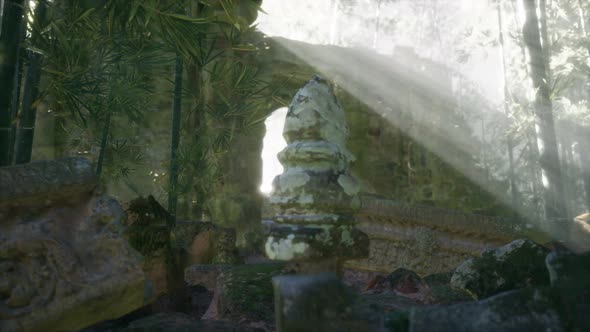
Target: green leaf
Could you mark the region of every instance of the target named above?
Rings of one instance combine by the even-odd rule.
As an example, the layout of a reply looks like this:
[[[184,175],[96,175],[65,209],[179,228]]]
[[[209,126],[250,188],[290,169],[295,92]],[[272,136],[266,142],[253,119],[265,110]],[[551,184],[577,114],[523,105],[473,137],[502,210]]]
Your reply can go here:
[[[134,1],[132,5],[128,20],[127,22],[130,23],[132,22],[136,15],[138,10],[142,4],[140,1]]]
[[[232,46],[232,49],[238,51],[249,51],[249,52],[253,51],[257,51],[259,49],[255,46],[250,44],[242,44],[240,45]]]
[[[93,7],[82,14],[74,23],[76,23],[83,20],[87,19],[91,14],[95,12],[95,10]]]
[[[185,15],[179,14],[160,12],[157,13],[164,16],[166,16],[179,20],[192,23],[199,24],[206,24],[211,22],[212,21],[208,18],[196,18]]]

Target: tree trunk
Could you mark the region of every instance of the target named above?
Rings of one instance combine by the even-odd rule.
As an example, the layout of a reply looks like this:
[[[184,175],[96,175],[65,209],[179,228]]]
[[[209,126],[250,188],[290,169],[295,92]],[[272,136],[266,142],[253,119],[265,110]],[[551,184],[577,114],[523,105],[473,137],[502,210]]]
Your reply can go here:
[[[587,152],[590,151],[590,129],[586,128],[580,128],[578,136],[579,142],[579,151],[580,159],[582,162],[582,173],[586,198],[586,206],[589,212],[590,210],[590,153]],[[582,3],[582,0],[578,0],[578,3],[583,37],[588,38],[587,24],[586,17]],[[587,47],[588,56],[590,57],[590,44]],[[590,87],[587,92],[590,101]],[[590,73],[587,78],[590,82]]]
[[[581,25],[583,36],[584,38],[588,38],[587,25],[586,17],[583,6],[581,0],[578,0],[579,11],[580,15]],[[590,55],[590,44],[586,43],[587,47],[586,47],[589,57]],[[589,95],[590,95],[590,90],[588,91]]]
[[[590,213],[590,146],[590,128],[581,126],[577,127],[577,135],[578,141],[577,152],[579,156],[581,164],[581,170],[583,183],[585,194],[585,199],[584,201],[587,209]]]
[[[188,122],[188,132],[190,139],[190,143],[193,149],[201,146],[200,141],[205,139],[203,122],[205,121],[204,117],[206,108],[202,88],[204,84],[203,79],[203,69],[200,65],[193,63],[187,68],[188,84],[188,89],[194,93],[192,103],[193,112]],[[201,219],[204,203],[199,194],[199,185],[195,185],[195,177],[199,181],[200,173],[198,169],[191,168],[189,173],[187,173],[186,184],[190,190],[185,194],[185,198],[187,205],[186,216],[190,219]],[[201,153],[200,150],[197,155]]]
[[[542,177],[537,161],[539,157],[539,148],[537,142],[535,128],[526,128],[527,143],[529,147],[528,151],[529,169],[531,176],[530,182],[533,195],[532,202],[535,210],[534,212],[536,218],[540,218],[543,213],[542,199],[540,197]],[[525,74],[530,77],[526,52],[526,48],[522,43],[518,43],[521,53]],[[523,26],[519,18],[516,0],[511,0],[510,4],[512,8],[515,26]],[[527,104],[526,111],[533,113],[530,115],[534,116],[534,111],[530,109]],[[517,101],[520,104],[524,106],[526,102]]]
[[[497,9],[499,35],[498,35],[500,46],[502,64],[504,101],[503,100],[504,108],[504,112],[507,118],[511,118],[509,117],[508,99],[510,94],[508,86],[508,81],[506,71],[506,63],[504,45],[503,24],[501,8],[501,2],[498,2]],[[509,177],[511,193],[511,198],[512,208],[516,209],[519,205],[518,196],[518,192],[515,175],[514,156],[514,145],[512,135],[508,133],[506,141],[509,160]]]
[[[481,156],[484,173],[485,178],[485,182],[483,183],[489,183],[490,178],[490,174],[488,165],[487,160],[486,141],[486,137],[485,122],[483,116],[482,117],[480,123],[480,124],[482,139],[480,146],[481,150]]]
[[[546,0],[539,0],[539,5],[541,36],[542,43],[543,57],[545,62],[545,66],[547,78],[548,86],[552,86],[552,72],[550,66],[550,61],[551,53],[550,49],[551,45],[550,40],[548,34],[547,19]]]
[[[528,162],[530,165],[529,169],[531,174],[530,177],[531,189],[533,194],[533,198],[532,202],[535,210],[535,218],[542,218],[543,212],[542,200],[540,196],[541,189],[542,185],[540,181],[541,177],[539,173],[539,168],[537,164],[539,157],[539,153],[538,146],[536,138],[536,133],[532,130],[527,130],[528,156]]]
[[[102,172],[105,156],[107,143],[110,130],[111,120],[111,112],[107,111],[105,122],[103,127],[100,147],[98,159],[97,163],[96,174],[99,178],[102,174]]]
[[[569,144],[568,139],[564,137],[560,137],[558,147],[560,151],[560,165],[562,174],[563,190],[564,199],[565,203],[565,207],[567,215],[569,216],[573,206],[571,198],[571,190],[572,188],[570,184],[571,174],[571,170],[568,166],[567,155],[567,145]]]
[[[523,29],[524,41],[529,51],[530,65],[530,74],[536,94],[534,107],[536,129],[539,148],[539,160],[541,168],[544,187],[545,218],[552,233],[559,239],[564,239],[565,235],[563,221],[567,219],[563,194],[563,186],[554,123],[547,73],[539,28],[539,24],[534,0],[523,0],[526,15],[526,19]]]
[[[179,171],[178,150],[180,139],[180,128],[181,114],[182,92],[183,68],[183,61],[182,57],[179,53],[176,57],[174,80],[173,105],[173,115],[171,139],[171,150],[170,173],[170,184],[168,202],[168,210],[172,217],[171,224],[172,227],[176,222],[176,209],[178,197],[178,192],[177,188]]]
[[[13,149],[12,130],[13,119],[12,112],[12,105],[18,101],[13,100],[14,96],[15,82],[15,75],[21,38],[20,29],[23,19],[24,0],[6,0],[4,2],[2,22],[0,28],[0,81],[4,85],[0,89],[0,166],[8,165],[11,163],[11,159]]]
[[[205,122],[205,118],[208,100],[206,91],[209,84],[206,73],[206,69],[204,67],[208,64],[197,61],[193,61],[187,67],[187,89],[192,92],[191,109],[193,110],[189,116],[187,129],[188,133],[188,143],[194,149],[203,147],[202,141],[207,138]],[[200,182],[209,180],[204,177],[202,172],[194,167],[186,169],[186,188],[190,188],[184,195],[185,204],[186,208],[185,213],[186,218],[192,220],[201,220],[203,214],[206,196],[202,194],[202,186]],[[192,2],[190,8],[190,15],[193,17],[201,17],[203,8],[199,3]],[[202,151],[197,151],[195,158],[199,158]],[[200,46],[204,41],[199,41]]]
[[[18,126],[15,150],[15,163],[18,164],[30,162],[31,158],[36,117],[36,108],[39,91],[39,86],[41,74],[41,58],[40,54],[28,51],[29,65],[26,72],[21,114]],[[34,19],[39,22],[44,22],[47,8],[45,1],[40,1],[35,9]],[[33,35],[31,38],[34,42],[37,36]]]
[[[521,21],[520,23],[518,12],[516,0],[511,0],[511,6],[512,8],[515,26],[519,27],[522,26]],[[529,75],[529,73],[527,63],[526,50],[525,46],[521,43],[518,43],[521,51],[522,60],[524,65],[524,69],[526,74]]]
[[[29,65],[26,71],[24,90],[22,102],[22,107],[16,135],[15,156],[15,164],[29,163],[31,159],[34,134],[34,130],[36,118],[36,104],[39,92],[40,70],[40,55],[29,51]]]
[[[24,48],[19,47],[17,51],[17,60],[14,78],[14,85],[12,103],[11,118],[13,119],[11,127],[10,138],[9,137],[10,147],[10,152],[9,159],[11,163],[14,161],[15,149],[15,141],[17,128],[16,127],[16,122],[18,118],[19,114],[19,103],[21,96],[21,91],[23,75],[23,65],[24,65],[22,52]],[[20,27],[20,40],[24,41],[26,37],[26,22],[23,20]],[[26,6],[24,10],[26,13]]]

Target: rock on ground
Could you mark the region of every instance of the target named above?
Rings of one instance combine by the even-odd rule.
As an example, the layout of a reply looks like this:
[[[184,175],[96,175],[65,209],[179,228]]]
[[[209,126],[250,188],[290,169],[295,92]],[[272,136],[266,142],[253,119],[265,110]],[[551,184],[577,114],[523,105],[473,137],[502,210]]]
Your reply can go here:
[[[547,292],[536,289],[524,289],[500,294],[481,301],[462,303],[444,307],[433,307],[416,309],[412,310],[409,319],[409,332],[469,332],[473,331],[484,332],[495,332],[499,331],[508,332],[548,331],[555,332],[565,331],[558,311]]]
[[[469,259],[457,267],[451,279],[451,285],[456,288],[464,290],[469,293],[475,298],[481,299],[505,291],[533,285],[538,286],[548,285],[549,281],[545,265],[545,258],[549,250],[529,240],[519,239],[497,249],[484,251],[480,257]]]

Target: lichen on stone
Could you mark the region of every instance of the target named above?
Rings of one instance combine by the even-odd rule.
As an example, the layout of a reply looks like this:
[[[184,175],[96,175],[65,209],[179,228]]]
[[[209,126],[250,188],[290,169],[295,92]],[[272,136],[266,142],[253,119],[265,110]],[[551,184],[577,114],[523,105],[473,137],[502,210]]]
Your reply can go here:
[[[357,195],[361,187],[348,171],[348,165],[354,158],[345,145],[348,132],[345,115],[330,86],[322,79],[316,76],[305,85],[295,96],[289,107],[283,133],[288,145],[279,155],[279,159],[286,170],[274,180],[274,190],[269,200],[271,205],[277,212],[273,219],[277,225],[271,228],[265,247],[268,258],[280,260],[323,259],[331,256],[338,257],[354,257],[358,255],[365,255],[368,250],[368,239],[361,233],[352,229],[354,222],[352,215],[361,206]]]
[[[265,251],[267,255],[270,259],[276,260],[287,261],[292,260],[299,256],[304,256],[309,246],[308,244],[299,242],[298,244],[294,242],[295,235],[291,234],[284,239],[276,239],[272,236],[268,238],[265,247]]]

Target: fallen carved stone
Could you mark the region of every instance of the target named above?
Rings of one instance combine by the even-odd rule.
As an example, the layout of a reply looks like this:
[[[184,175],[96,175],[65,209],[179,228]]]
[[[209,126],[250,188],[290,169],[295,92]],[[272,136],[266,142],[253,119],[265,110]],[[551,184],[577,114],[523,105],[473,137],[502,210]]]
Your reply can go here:
[[[232,264],[239,261],[236,246],[236,235],[235,230],[218,226],[208,222],[185,221],[181,220],[177,221],[173,227],[170,223],[171,216],[151,195],[146,198],[139,197],[127,203],[125,209],[127,216],[127,228],[125,234],[130,244],[145,257],[144,268],[155,286],[157,295],[164,295],[169,289],[168,280],[171,276],[169,266],[172,260],[178,264],[178,271],[182,272],[185,267],[192,265],[217,263],[215,264]]]
[[[499,248],[483,252],[481,257],[472,258],[465,261],[457,267],[451,279],[451,285],[457,289],[461,289],[471,294],[474,298],[481,299],[504,291],[531,286],[549,286],[549,278],[545,264],[545,258],[549,252],[549,250],[529,240],[519,239]]]
[[[67,158],[53,161],[41,161],[23,165],[0,168],[0,330],[4,332],[65,331],[74,331],[104,320],[116,318],[143,306],[152,300],[151,288],[143,273],[140,256],[122,237],[124,213],[117,201],[97,191],[97,182],[90,162],[82,158]]]

